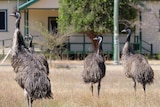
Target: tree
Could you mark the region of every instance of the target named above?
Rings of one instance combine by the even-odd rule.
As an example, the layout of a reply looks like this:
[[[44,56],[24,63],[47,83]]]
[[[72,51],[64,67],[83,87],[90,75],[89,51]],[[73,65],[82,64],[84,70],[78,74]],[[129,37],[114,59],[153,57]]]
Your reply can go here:
[[[74,33],[83,33],[85,34],[91,39],[94,50],[96,50],[97,46],[97,43],[93,41],[93,39],[97,34],[112,33],[113,33],[113,8],[114,0],[59,0],[59,10],[58,27],[58,31],[61,33],[69,33],[67,32]],[[133,3],[137,0],[122,0],[120,1],[119,10],[119,20],[124,23],[123,24],[136,18],[136,10],[129,5],[128,3]]]
[[[47,56],[48,56],[50,60],[53,59],[59,59],[61,58],[62,60],[62,54],[66,52],[64,48],[64,44],[63,44],[64,42],[67,38],[67,36],[65,35],[54,34],[50,33],[46,27],[47,26],[44,26],[41,22],[35,21],[37,22],[33,22],[29,25],[31,26],[28,26],[30,29],[31,30],[37,33],[35,34],[38,34],[38,39],[33,40],[34,42],[34,44],[36,44],[42,48],[42,51],[44,51],[46,55]]]

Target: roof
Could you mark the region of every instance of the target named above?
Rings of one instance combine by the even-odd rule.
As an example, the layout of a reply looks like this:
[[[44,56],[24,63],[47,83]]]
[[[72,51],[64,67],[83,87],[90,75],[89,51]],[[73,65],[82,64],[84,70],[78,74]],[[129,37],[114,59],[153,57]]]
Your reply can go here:
[[[31,0],[29,1],[28,1],[18,7],[20,11],[21,10],[22,10],[33,4],[38,1],[40,0]]]

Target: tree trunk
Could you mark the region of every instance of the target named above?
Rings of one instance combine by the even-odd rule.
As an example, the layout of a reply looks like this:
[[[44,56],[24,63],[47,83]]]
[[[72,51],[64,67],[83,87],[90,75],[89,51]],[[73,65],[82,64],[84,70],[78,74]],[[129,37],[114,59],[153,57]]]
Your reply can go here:
[[[97,35],[94,33],[87,33],[87,35],[91,41],[94,53],[95,52],[97,51],[98,43],[97,41],[93,40],[93,37],[94,39]]]

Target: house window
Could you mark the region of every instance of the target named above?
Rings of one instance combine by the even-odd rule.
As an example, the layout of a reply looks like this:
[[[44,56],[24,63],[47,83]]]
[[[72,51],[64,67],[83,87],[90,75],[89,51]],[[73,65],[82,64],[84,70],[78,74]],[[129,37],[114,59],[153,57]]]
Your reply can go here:
[[[1,9],[0,10],[0,31],[7,31],[7,10]]]
[[[48,29],[51,34],[56,34],[57,32],[57,19],[56,21],[57,17],[49,17],[48,20]]]

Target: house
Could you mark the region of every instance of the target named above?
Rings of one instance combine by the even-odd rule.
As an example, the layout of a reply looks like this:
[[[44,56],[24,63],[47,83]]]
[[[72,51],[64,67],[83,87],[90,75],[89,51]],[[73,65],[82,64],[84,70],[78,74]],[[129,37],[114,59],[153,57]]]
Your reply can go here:
[[[141,20],[140,24],[135,25],[137,26],[137,33],[141,31],[139,30],[141,27],[142,37],[142,46],[145,48],[149,44],[153,44],[153,54],[159,54],[160,52],[160,47],[159,49],[160,41],[160,0],[155,0],[151,1],[143,1],[143,4],[144,8],[141,12]],[[144,53],[147,51],[143,50],[143,54]]]
[[[15,27],[15,18],[9,16],[9,14],[11,14],[17,7],[21,12],[21,16],[22,16],[20,25],[22,34],[25,35],[30,33],[35,36],[39,35],[37,31],[36,33],[34,29],[37,27],[38,26],[34,26],[36,23],[40,23],[50,31],[53,32],[57,26],[56,19],[58,16],[58,0],[0,0],[0,47],[3,47],[3,45],[6,47],[10,47],[11,45],[11,39],[13,35]],[[34,28],[28,28],[28,26],[32,26],[36,27]],[[9,50],[3,50],[3,53],[7,53],[5,52]],[[2,51],[0,52],[1,54],[2,52]]]
[[[57,22],[56,24],[56,19],[58,16],[58,0],[0,0],[0,48],[6,47],[10,47],[11,43],[11,39],[14,31],[15,18],[9,16],[9,14],[13,12],[13,11],[16,7],[20,10],[22,15],[21,22],[21,30],[23,35],[30,34],[34,35],[34,37],[38,37],[40,34],[35,30],[38,26],[35,24],[40,23],[45,27],[52,33],[56,32]],[[160,11],[159,4],[160,6],[160,1],[143,1],[143,5],[145,5],[145,8],[141,10],[140,14],[137,18],[138,23],[136,23],[136,31],[135,35],[138,35],[132,37],[132,41],[134,45],[135,49],[142,53],[151,53],[156,54],[160,53],[159,43],[160,25]],[[82,34],[77,34],[69,37],[68,41],[66,41],[68,45],[69,43],[68,49],[69,53],[75,54],[80,53],[85,53],[91,51],[92,51],[92,47],[90,41],[87,37]],[[104,43],[103,47],[105,52],[110,53],[114,52],[113,51],[113,36],[111,35],[112,36],[105,35],[104,38]],[[119,37],[120,39],[120,51],[122,48],[125,37],[120,35]],[[8,50],[2,50],[4,51],[0,53],[6,53],[7,51]],[[27,26],[32,26],[28,28]]]

